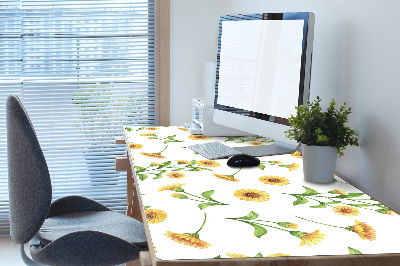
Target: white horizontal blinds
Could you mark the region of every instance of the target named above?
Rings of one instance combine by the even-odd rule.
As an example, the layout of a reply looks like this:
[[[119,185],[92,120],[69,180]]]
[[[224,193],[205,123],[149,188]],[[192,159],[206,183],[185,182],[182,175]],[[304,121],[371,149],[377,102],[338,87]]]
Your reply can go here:
[[[8,234],[9,229],[8,212],[8,198],[7,163],[6,150],[5,103],[7,97],[9,93],[16,93],[20,91],[21,85],[21,71],[20,44],[21,34],[19,10],[19,0],[8,0],[4,1],[0,1],[0,235]]]
[[[155,5],[154,1],[112,0],[80,1],[51,0],[29,1],[21,0],[20,8],[22,33],[21,46],[22,70],[22,83],[19,93],[34,125],[49,167],[52,180],[54,199],[73,194],[85,196],[96,200],[117,211],[126,211],[126,173],[115,171],[114,156],[125,154],[125,146],[114,144],[116,136],[122,135],[122,125],[129,124],[158,125],[156,84],[157,76],[156,68],[157,64]]]

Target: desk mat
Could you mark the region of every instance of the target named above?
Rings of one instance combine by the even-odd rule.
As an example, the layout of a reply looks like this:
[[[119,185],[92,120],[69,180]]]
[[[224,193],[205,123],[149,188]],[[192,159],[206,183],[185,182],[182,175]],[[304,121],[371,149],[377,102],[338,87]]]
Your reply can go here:
[[[136,127],[125,126],[124,132],[129,148],[129,154],[133,159],[134,167],[156,257],[161,260],[260,257],[334,255],[361,254],[400,253],[400,247],[396,244],[400,238],[400,219],[398,214],[337,176],[334,182],[327,184],[318,184],[305,181],[303,175],[301,153],[264,157],[260,157],[261,163],[258,167],[246,168],[234,168],[226,165],[226,159],[208,160],[190,150],[186,146],[212,141],[219,141],[231,147],[251,145],[268,145],[273,141],[262,137],[205,137],[201,135],[190,135],[184,127]]]

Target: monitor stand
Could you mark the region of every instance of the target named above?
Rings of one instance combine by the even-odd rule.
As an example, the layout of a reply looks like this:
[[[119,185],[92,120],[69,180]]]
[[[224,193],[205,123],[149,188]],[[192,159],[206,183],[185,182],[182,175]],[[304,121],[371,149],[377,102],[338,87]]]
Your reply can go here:
[[[274,143],[267,145],[254,146],[238,147],[233,147],[233,149],[252,156],[258,157],[263,156],[267,156],[285,154],[292,153],[296,151],[297,150],[297,146],[292,145],[277,141],[274,142]]]

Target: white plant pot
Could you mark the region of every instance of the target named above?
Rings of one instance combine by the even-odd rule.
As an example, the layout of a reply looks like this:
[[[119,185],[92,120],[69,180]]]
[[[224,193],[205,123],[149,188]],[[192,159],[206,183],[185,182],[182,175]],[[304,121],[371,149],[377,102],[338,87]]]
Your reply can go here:
[[[302,143],[302,149],[303,167],[304,177],[306,181],[318,183],[328,183],[334,181],[334,173],[338,156],[336,148],[329,146],[309,146]]]

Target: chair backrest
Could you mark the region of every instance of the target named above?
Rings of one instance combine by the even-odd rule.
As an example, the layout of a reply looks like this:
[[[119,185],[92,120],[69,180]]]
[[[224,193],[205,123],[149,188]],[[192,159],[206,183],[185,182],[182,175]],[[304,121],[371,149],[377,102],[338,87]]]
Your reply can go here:
[[[46,218],[51,204],[52,192],[50,176],[46,162],[35,132],[28,115],[20,99],[15,95],[9,95],[7,99],[6,110],[7,132],[8,181],[9,195],[10,233],[13,241],[18,244],[26,243],[35,236]]]

